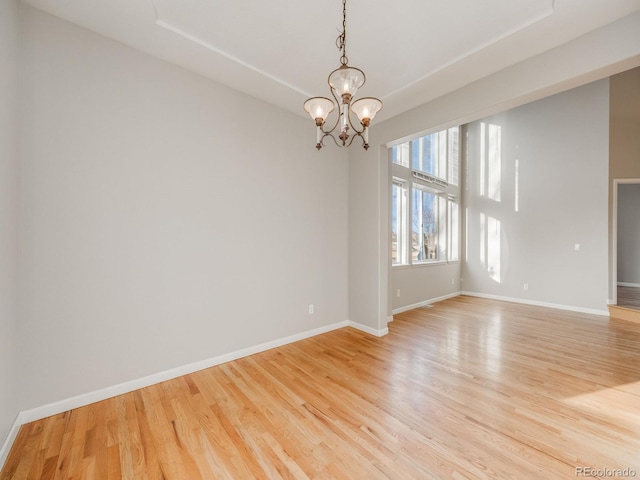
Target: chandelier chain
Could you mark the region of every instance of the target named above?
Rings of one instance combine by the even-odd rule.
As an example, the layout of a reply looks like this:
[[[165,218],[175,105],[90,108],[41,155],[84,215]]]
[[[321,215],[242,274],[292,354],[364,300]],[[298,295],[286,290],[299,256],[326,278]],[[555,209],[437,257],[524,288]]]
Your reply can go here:
[[[341,33],[337,38],[336,43],[338,49],[342,51],[342,56],[341,54],[340,60],[341,64],[346,66],[348,63],[348,59],[346,55],[346,0],[343,0],[343,29]]]

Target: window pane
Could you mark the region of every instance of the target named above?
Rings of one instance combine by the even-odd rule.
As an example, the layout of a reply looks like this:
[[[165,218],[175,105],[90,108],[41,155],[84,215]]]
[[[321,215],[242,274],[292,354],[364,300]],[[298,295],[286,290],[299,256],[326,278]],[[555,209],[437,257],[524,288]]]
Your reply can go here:
[[[407,141],[406,143],[391,147],[391,154],[393,163],[407,167],[409,167],[409,144]]]
[[[438,259],[438,199],[437,195],[418,189],[414,188],[412,198],[413,202],[412,215],[412,260],[416,262],[432,261]]]
[[[412,168],[416,170],[422,170],[422,154],[420,150],[422,148],[420,147],[421,143],[420,139],[415,139],[410,142],[411,162]]]
[[[421,151],[422,161],[420,170],[431,175],[437,176],[438,172],[437,170],[438,148],[438,140],[437,133],[420,138],[421,146]]]
[[[413,169],[438,177],[445,179],[447,175],[447,150],[448,146],[447,139],[447,130],[446,130],[422,137],[411,141],[411,162]]]

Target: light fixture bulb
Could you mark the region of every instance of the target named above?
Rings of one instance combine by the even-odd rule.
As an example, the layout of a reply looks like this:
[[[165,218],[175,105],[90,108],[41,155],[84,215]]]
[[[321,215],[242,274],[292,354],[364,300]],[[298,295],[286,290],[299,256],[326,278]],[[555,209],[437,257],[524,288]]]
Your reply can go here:
[[[343,65],[331,73],[328,80],[331,87],[336,93],[338,98],[344,98],[345,94],[351,97],[355,96],[358,89],[364,85],[366,78],[364,72],[358,68],[350,67]]]
[[[364,97],[352,103],[351,109],[357,116],[363,125],[368,126],[370,122],[382,108],[383,104],[379,99],[371,97]]]
[[[307,100],[304,104],[303,108],[317,124],[319,118],[321,121],[321,125],[325,121],[328,115],[334,110],[335,106],[333,101],[325,97],[314,97]]]

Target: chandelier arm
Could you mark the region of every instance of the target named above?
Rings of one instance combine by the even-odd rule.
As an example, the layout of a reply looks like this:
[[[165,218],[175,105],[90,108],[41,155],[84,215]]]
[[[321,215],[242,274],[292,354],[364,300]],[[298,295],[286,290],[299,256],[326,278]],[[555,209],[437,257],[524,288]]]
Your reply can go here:
[[[352,135],[350,139],[346,145],[345,146],[346,148],[350,147],[356,137],[360,136],[360,134],[355,133],[357,134]]]
[[[332,132],[336,129],[340,122],[340,113],[338,113],[337,118],[335,123],[331,129],[327,130],[324,129],[324,124],[320,127],[321,131],[324,135],[331,135]]]
[[[338,142],[335,137],[334,137],[332,133],[326,133],[323,137],[322,139],[323,141],[325,137],[328,137],[332,139],[336,145],[338,147],[342,147],[342,145],[338,143]],[[322,140],[321,142],[322,145]]]
[[[356,132],[351,138],[347,145],[344,145],[349,148],[355,139],[357,137],[361,138],[362,142],[362,146],[366,149],[368,149],[368,145],[367,147],[364,146],[368,144],[367,143],[365,140],[364,135],[363,137],[362,132]]]

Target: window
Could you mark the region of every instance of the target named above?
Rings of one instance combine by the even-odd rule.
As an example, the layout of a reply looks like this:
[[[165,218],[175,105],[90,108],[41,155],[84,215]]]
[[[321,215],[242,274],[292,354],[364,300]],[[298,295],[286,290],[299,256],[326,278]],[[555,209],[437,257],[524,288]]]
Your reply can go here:
[[[393,174],[391,198],[391,249],[392,265],[397,266],[452,261],[458,261],[460,245],[459,234],[459,205],[454,199],[459,195],[460,127],[454,127],[420,137],[389,148]]]
[[[406,189],[403,183],[395,180],[392,185],[392,207],[391,211],[392,217],[391,221],[392,229],[391,250],[392,248],[392,265],[404,265],[408,264],[407,255],[406,224]]]

